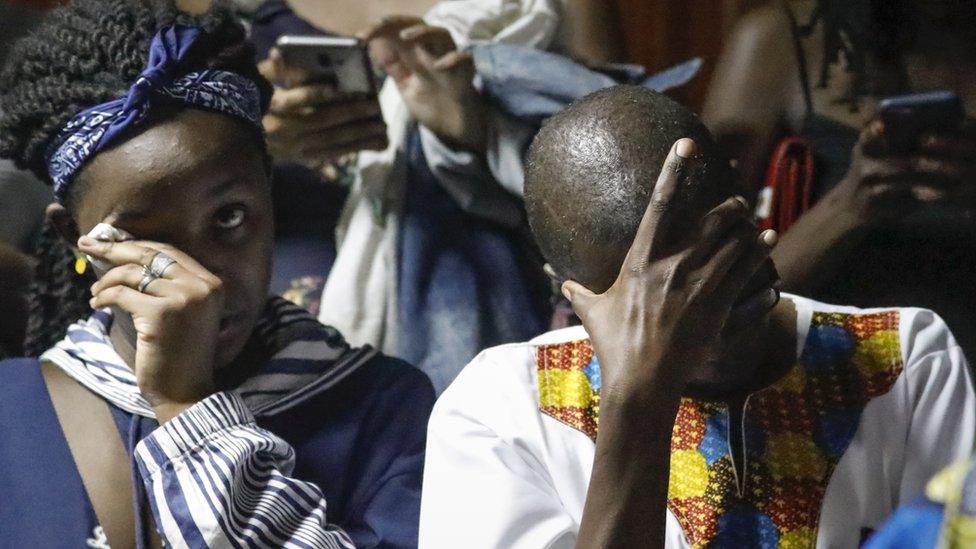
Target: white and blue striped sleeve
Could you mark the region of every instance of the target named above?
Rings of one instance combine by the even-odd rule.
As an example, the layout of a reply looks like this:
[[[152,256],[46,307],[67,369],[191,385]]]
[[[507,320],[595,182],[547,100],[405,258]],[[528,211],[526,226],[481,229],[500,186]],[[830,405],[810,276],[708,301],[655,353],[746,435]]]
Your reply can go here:
[[[289,477],[294,465],[294,451],[284,440],[257,426],[250,412],[235,392],[219,392],[201,401],[158,428],[136,446],[135,457],[161,535],[169,547],[242,547],[265,546],[307,548],[353,548],[353,543],[345,532],[327,522],[325,497],[316,485]]]

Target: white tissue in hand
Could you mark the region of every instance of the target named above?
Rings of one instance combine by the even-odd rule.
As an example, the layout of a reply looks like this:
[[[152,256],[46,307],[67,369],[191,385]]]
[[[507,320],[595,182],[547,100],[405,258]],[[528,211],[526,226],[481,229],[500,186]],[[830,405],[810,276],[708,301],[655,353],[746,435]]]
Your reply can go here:
[[[134,236],[124,230],[118,229],[111,225],[106,223],[99,223],[86,235],[96,240],[104,242],[121,242],[134,240]],[[93,266],[99,274],[103,274],[112,268],[113,265],[104,260],[96,258],[86,254],[87,259]]]

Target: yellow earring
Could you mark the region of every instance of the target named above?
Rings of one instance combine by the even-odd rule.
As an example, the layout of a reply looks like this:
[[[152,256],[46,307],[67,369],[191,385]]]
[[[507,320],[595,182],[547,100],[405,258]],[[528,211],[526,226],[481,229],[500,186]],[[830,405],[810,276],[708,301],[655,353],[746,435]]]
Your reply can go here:
[[[81,252],[76,252],[75,255],[76,256],[74,266],[75,272],[79,275],[84,275],[87,270],[88,262],[85,256]]]

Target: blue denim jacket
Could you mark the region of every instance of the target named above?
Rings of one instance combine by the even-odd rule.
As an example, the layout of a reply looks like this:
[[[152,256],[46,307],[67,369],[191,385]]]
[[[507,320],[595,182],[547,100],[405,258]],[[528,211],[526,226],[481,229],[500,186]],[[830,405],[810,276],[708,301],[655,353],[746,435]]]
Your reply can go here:
[[[684,85],[699,72],[703,60],[694,58],[648,77],[643,67],[635,65],[612,65],[596,70],[584,66],[567,57],[527,47],[498,43],[476,43],[469,48],[474,58],[477,75],[477,84],[483,93],[490,97],[502,111],[516,118],[538,122],[554,114],[573,101],[598,90],[618,84],[637,84],[661,92]]]

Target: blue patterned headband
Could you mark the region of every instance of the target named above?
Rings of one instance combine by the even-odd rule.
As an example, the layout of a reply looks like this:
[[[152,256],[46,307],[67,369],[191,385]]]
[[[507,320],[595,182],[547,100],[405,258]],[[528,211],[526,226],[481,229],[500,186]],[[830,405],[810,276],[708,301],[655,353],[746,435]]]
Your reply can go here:
[[[202,32],[200,28],[178,25],[161,28],[151,41],[148,65],[131,86],[124,97],[83,110],[71,119],[47,150],[47,163],[56,199],[62,202],[75,175],[86,161],[98,152],[105,149],[124,131],[140,123],[145,117],[152,103],[153,97],[157,96],[236,117],[261,128],[260,96],[257,86],[253,81],[235,73],[217,70],[202,70],[181,75],[176,73],[178,66]]]

